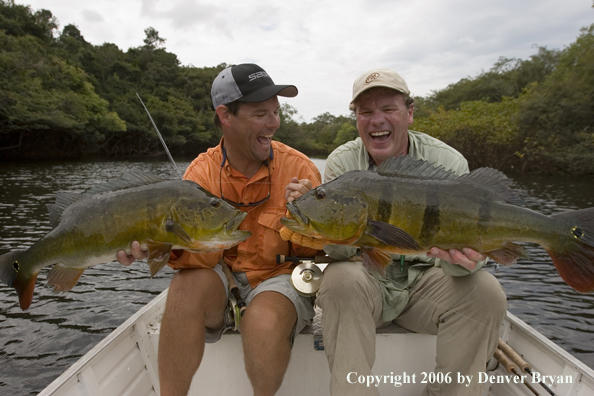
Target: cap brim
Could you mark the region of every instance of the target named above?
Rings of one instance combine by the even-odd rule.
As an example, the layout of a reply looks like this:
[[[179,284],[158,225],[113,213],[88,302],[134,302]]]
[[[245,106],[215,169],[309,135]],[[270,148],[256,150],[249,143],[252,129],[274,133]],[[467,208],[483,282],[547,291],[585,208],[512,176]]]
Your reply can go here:
[[[353,98],[349,104],[353,105],[355,101],[361,94],[370,89],[373,88],[379,87],[391,89],[397,92],[404,94],[409,94],[409,93],[399,89],[395,88],[394,87],[387,84],[379,84],[371,85],[366,87],[358,92],[357,93]]]
[[[262,102],[267,100],[271,98],[276,95],[286,97],[293,97],[297,96],[298,92],[297,88],[292,85],[270,85],[262,88],[252,93],[242,97],[238,99],[238,101],[245,102]]]

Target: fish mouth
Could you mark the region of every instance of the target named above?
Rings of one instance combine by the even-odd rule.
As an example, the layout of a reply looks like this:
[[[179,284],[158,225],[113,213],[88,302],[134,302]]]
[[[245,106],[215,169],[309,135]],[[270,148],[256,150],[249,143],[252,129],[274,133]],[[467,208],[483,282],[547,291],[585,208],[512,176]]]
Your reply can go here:
[[[300,233],[305,232],[309,227],[309,219],[303,215],[297,207],[292,201],[286,204],[287,209],[293,218],[281,217],[281,223],[292,231]]]
[[[247,215],[247,213],[243,212],[239,212],[228,222],[226,223],[225,228],[228,232],[233,232],[237,230],[243,220],[244,220]]]

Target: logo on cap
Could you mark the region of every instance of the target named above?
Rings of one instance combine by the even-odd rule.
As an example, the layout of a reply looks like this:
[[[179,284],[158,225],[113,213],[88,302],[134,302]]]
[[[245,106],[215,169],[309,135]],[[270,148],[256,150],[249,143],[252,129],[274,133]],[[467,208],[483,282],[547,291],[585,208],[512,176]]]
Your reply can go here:
[[[250,82],[258,78],[265,77],[269,77],[268,73],[267,72],[262,70],[258,72],[250,74],[248,77]]]
[[[375,72],[371,74],[367,77],[367,78],[365,82],[367,83],[371,83],[372,82],[381,76],[380,75],[380,74],[376,72]]]

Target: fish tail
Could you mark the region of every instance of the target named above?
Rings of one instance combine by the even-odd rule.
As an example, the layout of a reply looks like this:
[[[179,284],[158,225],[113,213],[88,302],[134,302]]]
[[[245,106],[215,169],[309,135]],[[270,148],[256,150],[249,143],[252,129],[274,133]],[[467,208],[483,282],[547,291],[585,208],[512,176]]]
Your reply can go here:
[[[567,284],[576,290],[582,293],[594,292],[594,208],[582,209],[584,210],[571,211],[551,216],[562,224],[562,232],[567,236],[562,244],[555,243],[545,247],[560,275]]]
[[[17,292],[19,299],[19,303],[22,310],[28,309],[31,304],[35,287],[37,277],[39,273],[35,273],[27,279],[19,278],[14,282],[13,286]]]
[[[26,310],[30,305],[32,301],[35,284],[38,273],[34,273],[29,276],[25,276],[23,271],[21,259],[25,250],[15,250],[0,256],[0,280],[8,286],[14,288],[17,292],[21,309]]]

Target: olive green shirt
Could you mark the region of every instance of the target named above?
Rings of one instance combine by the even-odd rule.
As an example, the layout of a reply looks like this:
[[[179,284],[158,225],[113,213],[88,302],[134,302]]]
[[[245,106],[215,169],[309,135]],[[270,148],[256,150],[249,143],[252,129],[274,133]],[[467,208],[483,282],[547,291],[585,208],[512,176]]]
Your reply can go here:
[[[369,272],[378,279],[383,293],[383,320],[387,322],[393,320],[403,311],[409,300],[409,289],[419,281],[425,271],[434,266],[441,267],[446,275],[455,276],[465,276],[483,267],[487,260],[479,262],[474,270],[470,271],[461,266],[437,259],[427,257],[424,253],[420,255],[406,255],[402,261],[400,255],[394,255],[392,263],[386,268],[383,276],[373,270]],[[408,130],[409,144],[408,155],[441,166],[459,175],[469,172],[468,164],[465,158],[456,150],[435,138],[423,133]],[[344,173],[353,170],[376,170],[377,166],[370,161],[370,157],[361,139],[361,137],[337,147],[329,156],[326,162],[323,181],[327,182]],[[348,246],[328,245],[324,249],[329,256],[335,259],[345,259],[359,254],[358,249]]]

